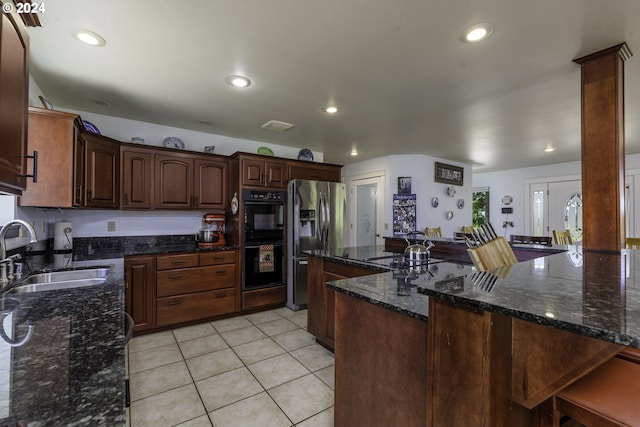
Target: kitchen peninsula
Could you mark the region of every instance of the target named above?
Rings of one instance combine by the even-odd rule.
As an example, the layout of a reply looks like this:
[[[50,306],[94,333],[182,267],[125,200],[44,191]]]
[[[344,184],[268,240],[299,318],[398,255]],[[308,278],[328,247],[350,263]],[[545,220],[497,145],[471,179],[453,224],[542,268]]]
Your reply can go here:
[[[626,346],[640,348],[640,277],[635,277],[640,255],[637,251],[610,253],[581,252],[580,247],[566,246],[564,252],[519,262],[501,276],[478,272],[470,264],[433,260],[427,273],[412,275],[388,268],[386,272],[329,282],[327,288],[334,293],[336,376],[335,425],[394,424],[400,419],[406,425],[440,425],[534,426],[550,414],[549,398],[559,390],[611,358]],[[310,262],[340,263],[361,268],[375,265],[371,254],[356,259],[358,251],[341,249],[336,251],[313,251]]]

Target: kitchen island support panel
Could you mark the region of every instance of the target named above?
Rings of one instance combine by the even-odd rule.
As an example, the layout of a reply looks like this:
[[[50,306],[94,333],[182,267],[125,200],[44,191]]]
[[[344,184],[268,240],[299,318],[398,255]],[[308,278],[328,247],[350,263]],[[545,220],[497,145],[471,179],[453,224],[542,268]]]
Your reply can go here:
[[[427,322],[398,313],[339,292],[335,292],[335,400],[334,425],[339,426],[426,426],[426,384]]]

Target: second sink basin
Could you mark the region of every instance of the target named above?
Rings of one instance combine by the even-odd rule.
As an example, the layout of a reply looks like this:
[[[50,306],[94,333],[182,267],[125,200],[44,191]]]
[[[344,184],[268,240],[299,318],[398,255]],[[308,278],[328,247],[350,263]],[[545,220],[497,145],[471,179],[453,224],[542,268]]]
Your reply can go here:
[[[22,293],[63,289],[98,285],[106,282],[109,271],[109,267],[101,267],[97,268],[93,268],[74,270],[48,272],[35,274],[27,277],[10,291],[14,293]]]

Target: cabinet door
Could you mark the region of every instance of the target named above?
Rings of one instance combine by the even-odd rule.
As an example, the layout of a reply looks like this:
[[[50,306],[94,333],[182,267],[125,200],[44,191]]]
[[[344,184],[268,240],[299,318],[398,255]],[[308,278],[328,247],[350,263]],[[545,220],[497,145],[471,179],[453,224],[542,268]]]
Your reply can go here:
[[[156,154],[154,163],[155,183],[155,191],[154,206],[159,209],[187,209],[192,207],[193,199],[193,159],[186,157]]]
[[[125,149],[121,152],[122,162],[122,209],[151,209],[152,180],[152,155],[149,151]]]
[[[154,256],[136,256],[134,257],[126,257],[124,261],[126,286],[125,293],[125,308],[134,321],[134,332],[150,329],[155,326],[154,315],[154,307],[155,303],[154,290]]]
[[[85,148],[86,144],[85,140],[80,137],[78,130],[78,134],[73,141],[73,163],[72,167],[73,175],[73,185],[72,189],[73,205],[75,207],[80,207],[84,206],[85,200]]]
[[[225,209],[227,205],[227,164],[226,160],[200,159],[196,158],[195,163],[194,190],[195,198],[195,207],[205,209]]]
[[[26,189],[18,200],[20,206],[49,207],[65,207],[80,206],[75,203],[76,196],[74,182],[74,156],[77,138],[79,133],[74,121],[77,116],[73,114],[31,107],[29,111],[28,140],[28,151],[38,153],[37,182],[29,181]],[[82,173],[78,178],[82,179]]]
[[[9,15],[2,13],[0,22],[0,138],[2,145],[0,152],[0,190],[19,195],[25,187],[26,181],[24,177],[26,161],[27,126],[28,84],[28,35],[22,22],[16,13]]]
[[[100,139],[94,135],[84,134],[80,137],[85,139],[85,185],[86,189],[85,196],[85,207],[116,209],[119,207],[119,182],[120,176],[119,145],[110,141]]]
[[[242,159],[241,163],[242,179],[242,184],[249,186],[264,186],[265,162],[260,160],[250,159]]]
[[[265,164],[265,175],[264,179],[266,187],[286,187],[287,180],[287,176],[286,165],[284,162],[268,161]]]

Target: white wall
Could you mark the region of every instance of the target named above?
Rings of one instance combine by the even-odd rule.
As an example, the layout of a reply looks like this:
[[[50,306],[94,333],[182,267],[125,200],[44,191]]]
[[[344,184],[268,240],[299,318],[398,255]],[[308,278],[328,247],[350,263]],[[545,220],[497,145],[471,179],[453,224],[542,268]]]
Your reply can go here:
[[[347,183],[355,177],[379,171],[386,176],[384,222],[388,224],[390,228],[382,234],[389,237],[392,233],[392,224],[393,214],[392,210],[393,194],[397,193],[398,177],[412,177],[412,193],[417,194],[416,225],[418,230],[422,230],[426,227],[442,227],[443,236],[452,238],[454,231],[460,231],[463,225],[471,225],[471,200],[472,188],[471,169],[470,165],[461,164],[425,155],[395,155],[346,165],[342,169],[343,182]],[[449,197],[446,191],[449,185],[434,182],[436,161],[459,166],[464,168],[464,186],[453,186],[457,194],[453,197]],[[434,196],[439,198],[439,206],[435,208],[431,206],[431,200]],[[457,208],[457,199],[463,199],[465,203],[463,210]],[[453,212],[453,219],[447,220],[444,214],[449,210]]]
[[[577,161],[527,168],[506,170],[495,172],[479,173],[473,174],[473,187],[490,187],[490,220],[498,232],[502,231],[504,235],[519,234],[530,234],[525,228],[525,200],[527,196],[526,181],[531,180],[570,176],[581,176],[581,162]],[[626,155],[625,166],[628,174],[640,168],[640,154]],[[514,213],[508,216],[501,213],[502,204],[501,200],[504,195],[509,195],[513,197],[513,203],[508,206],[513,207]],[[504,220],[514,221],[514,228],[503,229],[502,224]]]

